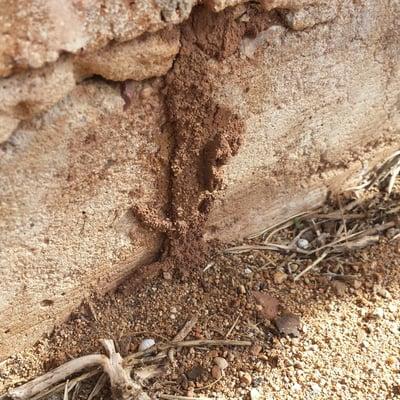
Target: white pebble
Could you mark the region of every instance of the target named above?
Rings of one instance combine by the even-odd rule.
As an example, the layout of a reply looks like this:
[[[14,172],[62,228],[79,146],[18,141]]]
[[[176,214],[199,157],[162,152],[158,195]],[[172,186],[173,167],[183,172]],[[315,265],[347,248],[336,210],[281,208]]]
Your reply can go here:
[[[214,363],[222,370],[226,369],[228,367],[228,363],[226,359],[222,357],[215,357],[214,359]]]
[[[396,325],[398,324],[394,324],[389,328],[391,333],[395,335],[399,335],[400,333],[400,326]]]
[[[138,350],[140,351],[144,351],[150,348],[155,345],[155,340],[151,338],[147,338],[149,339],[144,339],[140,344]]]
[[[388,309],[391,313],[395,313],[397,312],[397,308],[396,304],[392,303],[388,305]]]
[[[302,388],[300,384],[296,383],[294,383],[291,388],[293,391],[301,391]]]
[[[317,384],[313,382],[310,385],[313,392],[317,394],[319,394],[321,391],[321,387]]]
[[[301,249],[307,250],[310,246],[310,244],[308,240],[306,239],[300,238],[297,242],[297,246]]]
[[[257,390],[259,389],[253,388],[252,388],[250,392],[250,399],[253,400],[257,400],[261,399],[261,395],[259,391]]]
[[[383,288],[379,288],[377,292],[380,296],[386,299],[390,299],[391,297],[391,295],[389,291]]]
[[[383,318],[384,314],[384,312],[383,308],[379,308],[381,307],[377,308],[376,308],[373,313],[373,316],[377,318]]]

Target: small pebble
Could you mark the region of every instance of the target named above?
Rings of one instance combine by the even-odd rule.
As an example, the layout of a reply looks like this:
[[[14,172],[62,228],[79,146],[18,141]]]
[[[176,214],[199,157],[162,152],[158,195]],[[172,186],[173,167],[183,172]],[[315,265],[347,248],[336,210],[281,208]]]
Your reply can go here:
[[[383,318],[384,314],[384,312],[383,308],[379,308],[381,307],[374,309],[373,316],[378,319],[379,319]]]
[[[151,338],[146,338],[148,339],[144,339],[140,344],[138,350],[140,351],[144,351],[150,348],[155,345],[155,340]]]
[[[390,240],[391,239],[398,234],[398,230],[395,228],[389,228],[386,232],[386,238],[387,236]]]
[[[386,364],[388,365],[392,365],[396,364],[397,360],[397,358],[393,356],[389,356],[386,360]]]
[[[295,263],[291,263],[288,265],[288,269],[290,273],[294,273],[295,272],[299,269],[299,265]]]
[[[261,399],[261,394],[258,389],[254,388],[252,388],[250,392],[250,399],[253,400],[257,400]]]
[[[249,373],[245,372],[240,377],[240,382],[245,385],[247,386],[251,384],[252,382],[252,377]]]
[[[347,290],[347,286],[344,282],[337,280],[336,280],[332,282],[332,286],[335,292],[338,296],[343,296],[346,294]]]
[[[353,284],[353,288],[357,290],[357,289],[361,288],[362,284],[362,282],[357,280],[354,280],[352,286]]]
[[[212,377],[216,380],[221,378],[222,376],[222,370],[216,365],[215,364],[212,368],[211,373]]]
[[[172,280],[172,275],[169,271],[165,271],[164,273],[163,271],[163,278],[166,280]]]
[[[150,86],[146,86],[141,90],[140,95],[141,99],[145,99],[149,98],[152,94],[153,92],[153,88]]]
[[[397,308],[396,304],[391,303],[391,304],[388,305],[388,310],[392,313],[396,313],[397,309]]]
[[[274,273],[273,278],[275,284],[281,284],[287,279],[288,275],[285,273],[281,271],[278,271]]]
[[[218,357],[218,351],[214,349],[215,350],[211,350],[208,354],[208,357],[213,358]]]
[[[227,368],[229,364],[228,363],[226,359],[222,357],[215,357],[214,359],[214,363],[221,369],[219,370],[223,370]]]
[[[300,249],[307,250],[310,246],[310,244],[308,240],[303,238],[301,238],[297,241],[297,245]]]
[[[292,390],[295,391],[301,391],[301,389],[302,389],[300,384],[296,383],[295,382],[292,386]]]
[[[392,298],[391,297],[391,295],[389,291],[381,287],[377,290],[377,294],[382,297],[386,299]]]
[[[258,343],[254,343],[250,349],[250,353],[254,356],[258,356],[260,353],[262,349],[262,346]]]
[[[391,333],[395,335],[399,335],[400,331],[400,326],[398,326],[395,324],[393,325],[389,328]]]
[[[394,365],[397,361],[396,357],[392,356],[389,356],[386,360],[386,364],[390,366]]]
[[[308,349],[310,351],[312,351],[317,352],[319,349],[317,345],[313,344],[309,346]]]
[[[246,289],[245,289],[244,285],[239,285],[238,290],[240,294],[244,294],[246,293]]]
[[[321,391],[321,387],[317,384],[313,382],[310,385],[310,386],[312,390],[315,394],[319,394]]]
[[[293,367],[300,370],[304,369],[304,367],[303,363],[299,362],[301,361],[296,361],[293,366],[295,366]]]

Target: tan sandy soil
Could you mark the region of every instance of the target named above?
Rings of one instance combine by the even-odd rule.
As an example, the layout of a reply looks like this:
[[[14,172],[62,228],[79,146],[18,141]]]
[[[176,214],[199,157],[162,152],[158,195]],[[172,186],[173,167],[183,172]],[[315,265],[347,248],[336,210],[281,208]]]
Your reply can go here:
[[[329,264],[330,271],[338,267],[334,260],[327,262],[318,274],[311,273],[294,283],[290,275],[279,284],[273,280],[279,280],[278,269],[284,271],[287,261],[282,254],[257,252],[239,256],[222,254],[221,249],[215,249],[206,270],[192,270],[188,264],[186,274],[179,271],[166,272],[134,289],[127,285],[101,299],[91,299],[72,315],[69,321],[59,327],[49,336],[32,348],[7,360],[0,364],[0,393],[10,386],[21,383],[74,357],[101,350],[98,340],[102,338],[113,338],[119,345],[121,353],[135,352],[142,338],[154,338],[157,342],[171,340],[187,320],[195,314],[199,315],[199,321],[188,338],[223,339],[237,320],[229,339],[250,340],[257,344],[250,348],[191,348],[178,351],[174,363],[168,362],[165,375],[148,383],[149,392],[197,396],[201,395],[221,399],[249,399],[251,392],[254,399],[284,399],[383,399],[396,398],[400,392],[400,292],[400,241],[389,242],[388,238],[382,238],[379,244],[338,261],[343,267],[345,278],[339,281],[322,274]],[[301,319],[300,335],[296,337],[284,337],[278,333],[273,323],[262,317],[260,305],[255,301],[254,292],[266,292],[280,301],[279,314],[289,311]],[[218,372],[212,370],[216,355],[225,358],[229,363],[218,383]],[[96,380],[82,384],[76,399],[86,399]],[[97,398],[108,399],[110,394],[104,390]]]

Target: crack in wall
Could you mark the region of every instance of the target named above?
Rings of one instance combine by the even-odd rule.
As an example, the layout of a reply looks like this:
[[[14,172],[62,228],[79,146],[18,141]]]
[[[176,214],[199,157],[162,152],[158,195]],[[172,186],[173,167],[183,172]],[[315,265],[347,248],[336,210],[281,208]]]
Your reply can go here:
[[[253,37],[277,20],[276,13],[262,11],[258,6],[250,5],[246,7],[251,17],[247,20],[241,19],[243,9],[234,8],[215,14],[202,7],[194,8],[190,19],[181,26],[181,48],[172,68],[166,77],[165,104],[168,121],[166,129],[173,143],[170,161],[169,207],[164,218],[160,217],[160,210],[154,210],[139,201],[133,207],[134,214],[146,227],[166,234],[165,249],[160,267],[165,268],[176,266],[186,268],[188,264],[194,265],[203,262],[207,245],[202,238],[206,221],[215,197],[215,193],[222,188],[222,168],[238,151],[243,139],[245,124],[241,117],[232,109],[217,103],[213,97],[215,83],[208,73],[208,65],[211,60],[221,61],[237,52],[245,35]]]
[[[244,122],[234,110],[216,103],[213,96],[215,82],[208,75],[208,63],[213,60],[220,62],[236,53],[240,48],[243,38],[253,38],[273,25],[283,26],[283,10],[265,11],[257,4],[247,4],[228,9],[216,14],[203,7],[196,7],[187,21],[181,25],[181,48],[174,61],[173,66],[166,76],[165,104],[168,121],[166,130],[171,140],[173,149],[170,156],[170,176],[168,209],[164,217],[160,216],[161,210],[152,209],[139,201],[133,205],[133,211],[138,220],[148,228],[165,234],[164,249],[158,267],[167,269],[174,266],[185,267],[203,262],[207,245],[203,240],[204,228],[215,197],[215,193],[222,188],[223,178],[222,168],[238,151],[243,139],[245,128]],[[317,21],[308,28],[315,28],[320,25]]]

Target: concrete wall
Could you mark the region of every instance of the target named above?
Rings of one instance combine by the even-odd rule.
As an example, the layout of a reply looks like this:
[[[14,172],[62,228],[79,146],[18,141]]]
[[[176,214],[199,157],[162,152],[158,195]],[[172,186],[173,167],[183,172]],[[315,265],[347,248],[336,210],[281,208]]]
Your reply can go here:
[[[172,191],[186,190],[171,170],[180,136],[171,127],[171,108],[166,107],[173,93],[169,86],[181,76],[190,100],[191,87],[207,92],[205,102],[223,107],[243,123],[238,147],[221,157],[225,136],[220,137],[212,158],[203,156],[201,168],[224,177],[215,187],[196,187],[195,209],[206,195],[212,198],[205,223],[204,237],[230,241],[261,229],[275,219],[321,203],[329,188],[339,188],[346,177],[355,175],[369,162],[374,162],[400,145],[400,49],[399,2],[387,0],[375,1],[265,1],[261,5],[228,3],[215,0],[192,10],[194,3],[166,1],[102,2],[44,2],[32,0],[28,4],[0,2],[0,134],[0,316],[0,359],[34,342],[93,291],[104,291],[118,284],[126,275],[157,258],[167,231],[143,224],[131,208],[138,203],[146,205],[154,220],[168,221]],[[210,142],[199,144],[193,139],[194,154],[203,154],[216,139],[208,131]],[[197,115],[193,115],[194,124],[203,124]]]
[[[318,203],[324,198],[329,187],[336,184],[344,172],[359,170],[386,148],[399,145],[400,109],[400,45],[397,21],[393,18],[400,6],[400,2],[358,2],[330,1],[323,5],[304,8],[296,12],[282,12],[282,22],[272,25],[256,37],[242,40],[239,57],[232,56],[223,63],[224,74],[218,63],[210,68],[210,77],[218,83],[215,93],[218,102],[235,108],[246,122],[245,140],[238,153],[224,168],[226,190],[214,207],[209,219],[210,236],[227,240],[256,231],[271,222],[271,217],[293,213]]]

